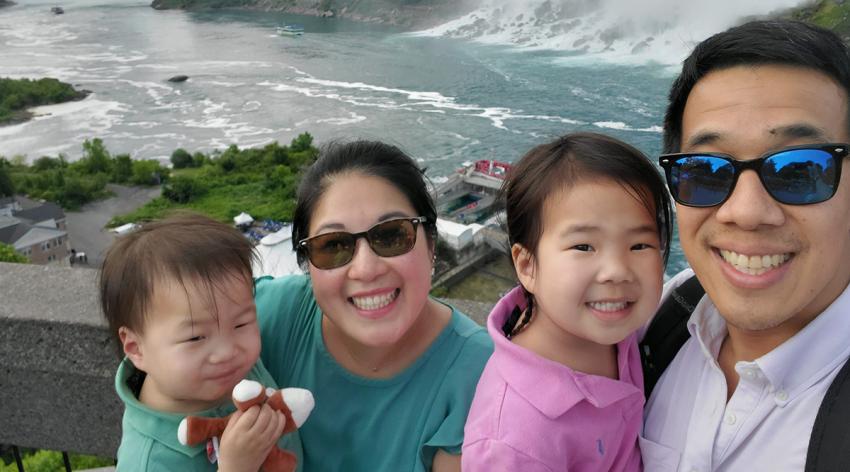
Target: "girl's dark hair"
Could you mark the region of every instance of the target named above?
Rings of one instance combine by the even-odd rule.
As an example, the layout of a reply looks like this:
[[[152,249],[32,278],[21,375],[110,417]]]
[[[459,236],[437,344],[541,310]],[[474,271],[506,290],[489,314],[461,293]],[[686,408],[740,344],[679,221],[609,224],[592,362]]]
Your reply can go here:
[[[210,302],[214,304],[214,295],[228,278],[234,276],[242,278],[248,286],[252,286],[252,262],[256,256],[251,242],[234,228],[205,216],[185,211],[178,211],[165,219],[145,224],[139,229],[115,240],[107,252],[99,276],[99,291],[101,307],[116,345],[119,358],[124,356],[118,333],[120,327],[125,326],[143,335],[146,316],[155,296],[154,291],[158,284],[164,281],[174,281],[185,288],[187,284],[195,284],[207,292]]]
[[[602,134],[582,132],[566,135],[549,143],[534,147],[513,166],[501,188],[500,195],[505,204],[509,245],[520,244],[532,255],[536,254],[542,232],[542,216],[547,198],[562,188],[568,188],[582,181],[595,180],[611,180],[620,184],[643,203],[650,213],[655,215],[655,221],[658,229],[664,265],[669,255],[672,230],[672,209],[668,193],[661,175],[644,154],[637,149],[617,139]],[[525,312],[516,308],[502,328],[508,338],[520,330],[530,321],[534,304],[534,295],[524,289],[528,302]]]
[[[845,43],[835,32],[813,25],[797,21],[785,20],[751,21],[717,34],[699,43],[684,62],[679,76],[672,85],[669,94],[669,102],[664,121],[664,153],[679,152],[681,148],[682,130],[682,117],[689,94],[698,81],[713,71],[739,66],[782,65],[805,68],[824,74],[837,82],[850,98],[850,51]],[[850,116],[846,125],[850,126]]]
[[[425,216],[426,220],[423,225],[430,245],[435,245],[437,236],[436,221],[437,217],[435,204],[429,192],[424,173],[412,158],[395,146],[376,141],[359,140],[346,143],[331,143],[322,149],[317,160],[305,173],[298,188],[297,201],[293,219],[292,242],[300,266],[306,270],[307,260],[305,252],[299,247],[298,242],[308,237],[311,219],[316,205],[332,182],[335,177],[349,173],[358,173],[368,176],[379,177],[391,184],[404,194],[419,216]]]

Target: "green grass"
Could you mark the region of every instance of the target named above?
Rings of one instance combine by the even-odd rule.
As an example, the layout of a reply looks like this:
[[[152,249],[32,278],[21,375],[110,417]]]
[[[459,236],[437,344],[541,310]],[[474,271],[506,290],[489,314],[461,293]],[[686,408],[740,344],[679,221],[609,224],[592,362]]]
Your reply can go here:
[[[178,204],[163,197],[159,197],[133,212],[113,218],[107,226],[113,227],[131,222],[148,221],[161,218],[171,211],[178,209],[188,209],[199,212],[223,222],[231,223],[233,217],[244,211],[248,213],[256,220],[270,219],[279,220],[291,220],[295,202],[291,199],[283,199],[278,192],[272,192],[265,189],[263,184],[257,182],[216,187],[209,189],[205,195],[186,204]]]
[[[22,454],[22,460],[24,468],[27,472],[53,472],[64,470],[64,465],[61,453],[56,451],[39,450],[37,451],[24,451]],[[73,470],[77,470],[110,466],[115,464],[114,460],[87,455],[75,454],[69,454],[71,465]],[[17,472],[18,468],[13,458],[4,458],[0,463],[0,472]]]
[[[794,9],[789,17],[814,24],[834,31],[840,35],[846,38],[850,35],[850,3],[838,3],[834,0],[820,0],[812,5]]]
[[[499,300],[501,294],[515,286],[516,282],[509,282],[515,278],[513,269],[506,257],[499,257],[457,284],[437,294],[442,297],[471,300],[489,303],[494,303]]]

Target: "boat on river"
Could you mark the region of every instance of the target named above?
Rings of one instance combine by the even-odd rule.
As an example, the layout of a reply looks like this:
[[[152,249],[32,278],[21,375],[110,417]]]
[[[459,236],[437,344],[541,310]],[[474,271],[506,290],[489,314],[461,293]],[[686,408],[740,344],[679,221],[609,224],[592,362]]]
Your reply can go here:
[[[277,33],[282,36],[300,36],[304,34],[304,28],[302,25],[292,24],[286,24],[277,28]]]

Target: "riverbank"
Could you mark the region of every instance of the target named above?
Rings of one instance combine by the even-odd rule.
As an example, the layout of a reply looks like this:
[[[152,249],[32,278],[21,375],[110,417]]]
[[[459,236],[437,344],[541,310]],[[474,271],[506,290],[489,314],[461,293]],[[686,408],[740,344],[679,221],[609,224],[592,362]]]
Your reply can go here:
[[[158,10],[180,9],[193,11],[224,8],[274,12],[329,18],[341,18],[363,23],[375,23],[395,26],[405,29],[421,29],[435,26],[467,13],[475,7],[475,2],[468,0],[453,1],[449,0],[431,0],[421,1],[414,4],[397,0],[325,0],[321,1],[309,0],[153,0],[151,7]]]
[[[77,90],[70,84],[65,83],[53,78],[44,78],[35,80],[27,79],[20,79],[0,78],[0,126],[8,126],[23,123],[37,115],[30,109],[40,106],[50,105],[82,100],[92,93],[90,90]]]

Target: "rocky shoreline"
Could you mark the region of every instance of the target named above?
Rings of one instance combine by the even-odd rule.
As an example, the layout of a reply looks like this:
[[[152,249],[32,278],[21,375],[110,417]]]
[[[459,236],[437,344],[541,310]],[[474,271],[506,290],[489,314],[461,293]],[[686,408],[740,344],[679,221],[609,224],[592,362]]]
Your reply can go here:
[[[409,29],[422,29],[435,26],[470,11],[473,6],[472,2],[468,0],[445,2],[436,1],[429,4],[404,5],[388,1],[378,1],[370,8],[364,8],[360,2],[350,2],[340,5],[327,1],[319,2],[298,0],[283,3],[278,0],[257,0],[253,3],[243,2],[231,2],[227,0],[208,1],[200,0],[153,0],[151,7],[158,10],[178,9],[195,10],[222,8],[231,8],[260,11],[281,12],[309,16],[339,18],[365,23],[384,24]]]
[[[36,116],[30,109],[26,109],[22,110],[15,111],[8,119],[0,121],[0,127],[20,124],[30,120]],[[87,90],[75,90],[76,94],[72,99],[60,102],[37,105],[40,106],[45,106],[84,100],[93,91]],[[4,5],[0,5],[1,8]]]
[[[0,8],[5,7],[12,6],[16,4],[16,2],[9,0],[0,0]]]

